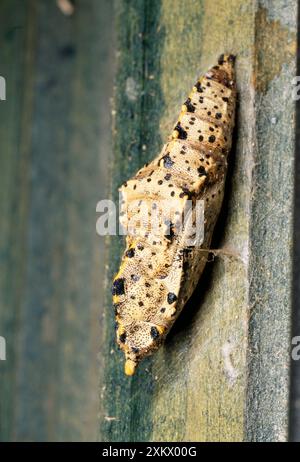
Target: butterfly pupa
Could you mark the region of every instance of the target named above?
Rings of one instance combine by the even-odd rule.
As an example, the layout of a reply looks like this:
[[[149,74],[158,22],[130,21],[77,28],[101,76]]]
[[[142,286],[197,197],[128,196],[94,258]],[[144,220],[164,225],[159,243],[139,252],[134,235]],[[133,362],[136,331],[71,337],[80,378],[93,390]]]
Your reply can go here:
[[[205,266],[215,224],[222,204],[227,167],[227,159],[231,148],[236,104],[236,87],[234,71],[234,57],[230,55],[221,55],[216,65],[197,81],[189,96],[183,105],[177,122],[168,141],[164,146],[160,154],[120,188],[123,197],[122,210],[128,210],[127,216],[123,220],[125,227],[134,214],[139,211],[139,220],[134,225],[136,233],[128,233],[126,237],[126,247],[118,273],[114,278],[112,290],[116,319],[116,335],[118,344],[125,354],[125,373],[132,376],[139,362],[159,348],[189,298],[193,292]],[[201,245],[190,246],[186,244],[183,227],[181,233],[175,234],[173,228],[175,224],[167,220],[168,230],[166,234],[165,211],[158,217],[155,236],[149,227],[147,207],[143,215],[142,209],[145,202],[151,202],[153,209],[156,203],[163,201],[168,204],[172,199],[177,200],[175,215],[179,218],[183,213],[187,200],[202,200],[204,204],[204,233]]]

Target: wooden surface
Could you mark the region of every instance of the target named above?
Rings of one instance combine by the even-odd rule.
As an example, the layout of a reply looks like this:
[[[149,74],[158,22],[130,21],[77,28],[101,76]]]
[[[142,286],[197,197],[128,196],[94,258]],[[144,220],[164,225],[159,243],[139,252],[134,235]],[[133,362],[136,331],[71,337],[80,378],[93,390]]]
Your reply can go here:
[[[295,162],[294,195],[294,225],[293,260],[293,305],[292,328],[292,337],[296,337],[296,340],[299,341],[300,327],[300,212],[300,155],[300,98],[296,103],[296,133]],[[289,437],[291,441],[300,442],[300,360],[291,362],[291,382],[290,405]],[[297,76],[300,76],[300,38],[298,33],[297,60]],[[298,8],[298,26],[300,23],[300,11]]]
[[[121,238],[111,238],[109,244],[105,322],[106,341],[104,376],[101,387],[103,412],[100,416],[100,438],[107,441],[286,441],[288,429],[289,361],[291,302],[290,298],[294,143],[294,105],[291,80],[295,73],[296,35],[296,0],[262,1],[219,0],[175,1],[118,0],[116,4],[118,67],[116,79],[112,197],[117,198],[117,187],[147,161],[157,153],[172,127],[181,105],[198,75],[216,62],[218,55],[225,51],[236,54],[239,98],[235,146],[232,154],[224,207],[216,231],[214,247],[226,251],[209,264],[194,295],[170,334],[164,347],[154,356],[143,362],[133,379],[123,376],[123,358],[114,344],[113,313],[109,288],[113,275],[118,267],[122,244]]]
[[[291,93],[293,88],[292,79],[296,72],[297,19],[296,2],[265,2],[256,17],[256,38],[255,121],[254,129],[255,157],[252,192],[250,205],[251,219],[249,255],[249,305],[250,309],[248,389],[246,431],[250,439],[262,441],[282,441],[287,439],[288,429],[290,358],[291,343],[290,338],[293,243],[293,197],[294,175],[295,111],[295,104]]]
[[[295,73],[297,19],[296,0],[215,0],[115,0],[114,4],[108,0],[76,0],[74,16],[65,17],[52,0],[1,0],[0,5],[0,73],[7,81],[7,102],[0,101],[0,335],[7,339],[7,361],[0,361],[0,440],[37,441],[52,440],[157,441],[286,441],[288,432],[289,354],[290,350],[292,226],[295,110],[292,98],[292,79]],[[197,77],[225,51],[236,54],[239,101],[234,147],[231,157],[225,200],[212,247],[223,250],[207,267],[196,291],[160,351],[142,363],[133,379],[123,375],[123,355],[117,351],[114,338],[114,318],[110,290],[112,277],[118,267],[123,245],[121,237],[101,239],[95,234],[96,203],[107,196],[110,181],[110,195],[116,200],[118,186],[158,152],[173,126],[181,106]],[[112,92],[115,54],[118,66],[115,75],[113,122],[109,98]],[[104,266],[106,272],[103,292]]]
[[[104,244],[95,233],[96,203],[106,196],[108,160],[111,156],[110,149],[111,129],[109,96],[112,92],[113,56],[112,3],[108,1],[91,0],[77,1],[74,16],[64,16],[54,1],[6,0],[0,2],[0,74],[7,79],[7,100],[0,103],[0,135],[1,143],[0,166],[0,333],[7,340],[7,360],[0,363],[0,439],[25,441],[66,440],[97,440],[99,363],[97,356],[101,342],[100,314],[104,265]]]

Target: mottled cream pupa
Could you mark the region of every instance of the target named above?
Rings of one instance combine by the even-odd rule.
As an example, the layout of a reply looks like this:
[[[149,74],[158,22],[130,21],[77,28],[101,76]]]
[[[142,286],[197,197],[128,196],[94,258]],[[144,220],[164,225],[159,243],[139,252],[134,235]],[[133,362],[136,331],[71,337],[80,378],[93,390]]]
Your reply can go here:
[[[126,225],[137,211],[140,218],[134,225],[136,233],[129,233],[126,237],[126,247],[118,273],[114,278],[112,290],[116,319],[116,334],[118,344],[125,354],[125,374],[133,375],[137,365],[143,358],[153,353],[162,343],[196,286],[205,266],[215,224],[219,214],[223,198],[228,155],[231,148],[236,104],[236,87],[234,71],[234,57],[230,55],[221,55],[217,64],[198,80],[182,107],[178,120],[169,139],[158,156],[143,168],[120,188],[123,198],[122,208],[130,211],[122,221]],[[176,219],[182,218],[188,201],[196,202],[200,200],[204,203],[203,237],[201,245],[187,245],[186,228],[182,227],[179,233],[174,232]],[[174,221],[166,217],[167,206],[163,210],[156,223],[155,234],[149,224],[147,208],[142,212],[143,205],[150,202],[153,208],[162,202],[166,204],[176,201],[176,209],[173,213]]]

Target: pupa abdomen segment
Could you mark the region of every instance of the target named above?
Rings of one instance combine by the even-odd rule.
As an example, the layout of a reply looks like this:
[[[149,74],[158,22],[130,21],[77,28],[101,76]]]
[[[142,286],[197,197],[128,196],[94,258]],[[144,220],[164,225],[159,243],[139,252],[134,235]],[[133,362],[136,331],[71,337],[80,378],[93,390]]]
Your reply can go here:
[[[120,188],[123,198],[123,209],[128,212],[122,223],[126,226],[135,214],[139,214],[139,219],[134,226],[136,234],[129,233],[126,238],[126,249],[123,255],[119,271],[114,280],[112,289],[114,306],[116,315],[116,328],[117,342],[126,355],[125,373],[132,376],[139,361],[153,352],[160,346],[197,284],[205,265],[214,227],[222,204],[227,166],[227,158],[231,147],[236,105],[236,87],[234,73],[234,57],[230,55],[222,55],[217,64],[198,80],[184,104],[169,140],[164,146],[160,154]],[[186,245],[185,227],[177,235],[174,231],[176,218],[183,216],[187,201],[204,201],[204,233],[201,245]],[[147,220],[149,209],[142,210],[145,203],[149,203],[152,209],[156,208],[158,203],[168,204],[175,200],[176,208],[173,212],[174,220],[166,219],[167,204],[156,222],[156,233],[154,233]]]

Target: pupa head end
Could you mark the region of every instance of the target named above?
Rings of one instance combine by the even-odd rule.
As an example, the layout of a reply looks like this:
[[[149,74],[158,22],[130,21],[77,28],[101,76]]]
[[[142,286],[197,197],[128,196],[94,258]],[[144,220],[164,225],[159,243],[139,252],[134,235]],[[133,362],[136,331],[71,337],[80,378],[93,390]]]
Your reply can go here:
[[[126,359],[124,369],[125,374],[128,376],[133,376],[135,372],[137,365],[137,363],[131,359]]]

